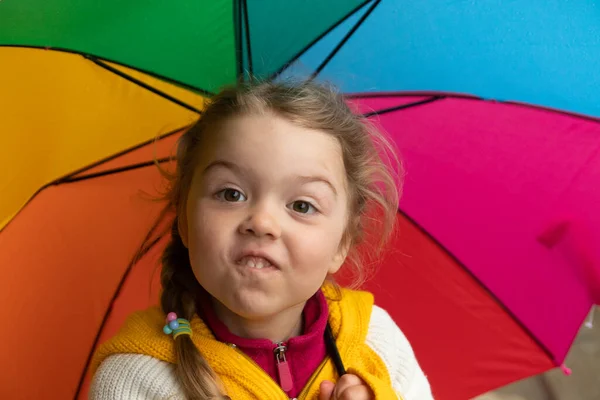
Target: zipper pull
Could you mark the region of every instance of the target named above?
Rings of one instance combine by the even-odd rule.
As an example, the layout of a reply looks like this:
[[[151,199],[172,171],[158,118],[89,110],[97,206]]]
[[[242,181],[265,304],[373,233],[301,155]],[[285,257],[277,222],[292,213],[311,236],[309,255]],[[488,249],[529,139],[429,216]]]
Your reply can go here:
[[[285,354],[287,348],[282,341],[281,343],[276,343],[276,347],[274,351],[276,359],[279,381],[281,387],[283,391],[287,393],[293,389],[293,381],[289,365],[286,359]]]

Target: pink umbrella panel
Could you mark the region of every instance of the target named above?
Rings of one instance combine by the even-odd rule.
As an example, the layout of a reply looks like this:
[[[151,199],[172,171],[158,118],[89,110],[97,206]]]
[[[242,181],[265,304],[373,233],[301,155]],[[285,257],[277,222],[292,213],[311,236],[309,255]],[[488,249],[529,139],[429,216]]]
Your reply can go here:
[[[481,282],[531,334],[549,354],[556,366],[562,363],[576,334],[592,305],[600,301],[600,259],[597,244],[600,240],[600,120],[519,104],[484,101],[478,98],[445,94],[413,94],[360,94],[355,100],[363,112],[371,113],[380,125],[391,134],[402,154],[407,172],[401,209]]]

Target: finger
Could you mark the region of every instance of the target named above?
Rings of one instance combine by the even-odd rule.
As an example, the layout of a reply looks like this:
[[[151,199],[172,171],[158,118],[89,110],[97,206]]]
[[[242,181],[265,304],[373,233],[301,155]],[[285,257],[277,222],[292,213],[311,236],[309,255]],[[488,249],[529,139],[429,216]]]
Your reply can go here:
[[[354,386],[359,386],[364,384],[360,378],[356,375],[350,374],[345,374],[340,378],[335,386],[334,395],[333,399],[338,399],[341,393],[347,389]]]
[[[333,382],[326,380],[324,380],[320,385],[318,400],[328,400],[332,399],[333,392],[335,388],[335,384]]]
[[[362,385],[357,385],[349,387],[344,390],[337,395],[336,400],[370,400],[374,398],[372,393],[368,386],[361,384]]]

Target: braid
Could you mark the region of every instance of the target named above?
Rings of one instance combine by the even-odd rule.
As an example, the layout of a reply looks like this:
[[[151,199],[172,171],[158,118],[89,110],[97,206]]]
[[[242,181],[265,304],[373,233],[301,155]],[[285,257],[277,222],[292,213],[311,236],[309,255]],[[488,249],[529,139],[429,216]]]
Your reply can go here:
[[[200,286],[193,274],[190,263],[188,250],[185,246],[178,232],[176,218],[173,224],[171,241],[167,246],[162,257],[162,265],[161,282],[163,290],[161,297],[161,306],[164,313],[174,312],[186,319],[191,320],[196,311],[194,294],[199,292]],[[191,400],[230,399],[223,394],[222,385],[218,377],[198,350],[189,336],[183,335],[175,339],[175,348],[177,363],[176,370],[177,376],[183,388],[187,398]]]

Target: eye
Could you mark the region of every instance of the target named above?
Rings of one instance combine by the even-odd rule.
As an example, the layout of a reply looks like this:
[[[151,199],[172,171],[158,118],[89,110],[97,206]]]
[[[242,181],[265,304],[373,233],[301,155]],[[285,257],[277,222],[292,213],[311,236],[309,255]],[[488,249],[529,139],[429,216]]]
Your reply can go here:
[[[312,214],[318,211],[317,210],[310,202],[304,201],[299,200],[293,202],[290,207],[292,210],[298,213],[305,214]]]
[[[245,195],[240,191],[235,189],[229,188],[227,188],[217,193],[217,197],[221,200],[228,202],[236,202],[245,201],[246,199]]]

